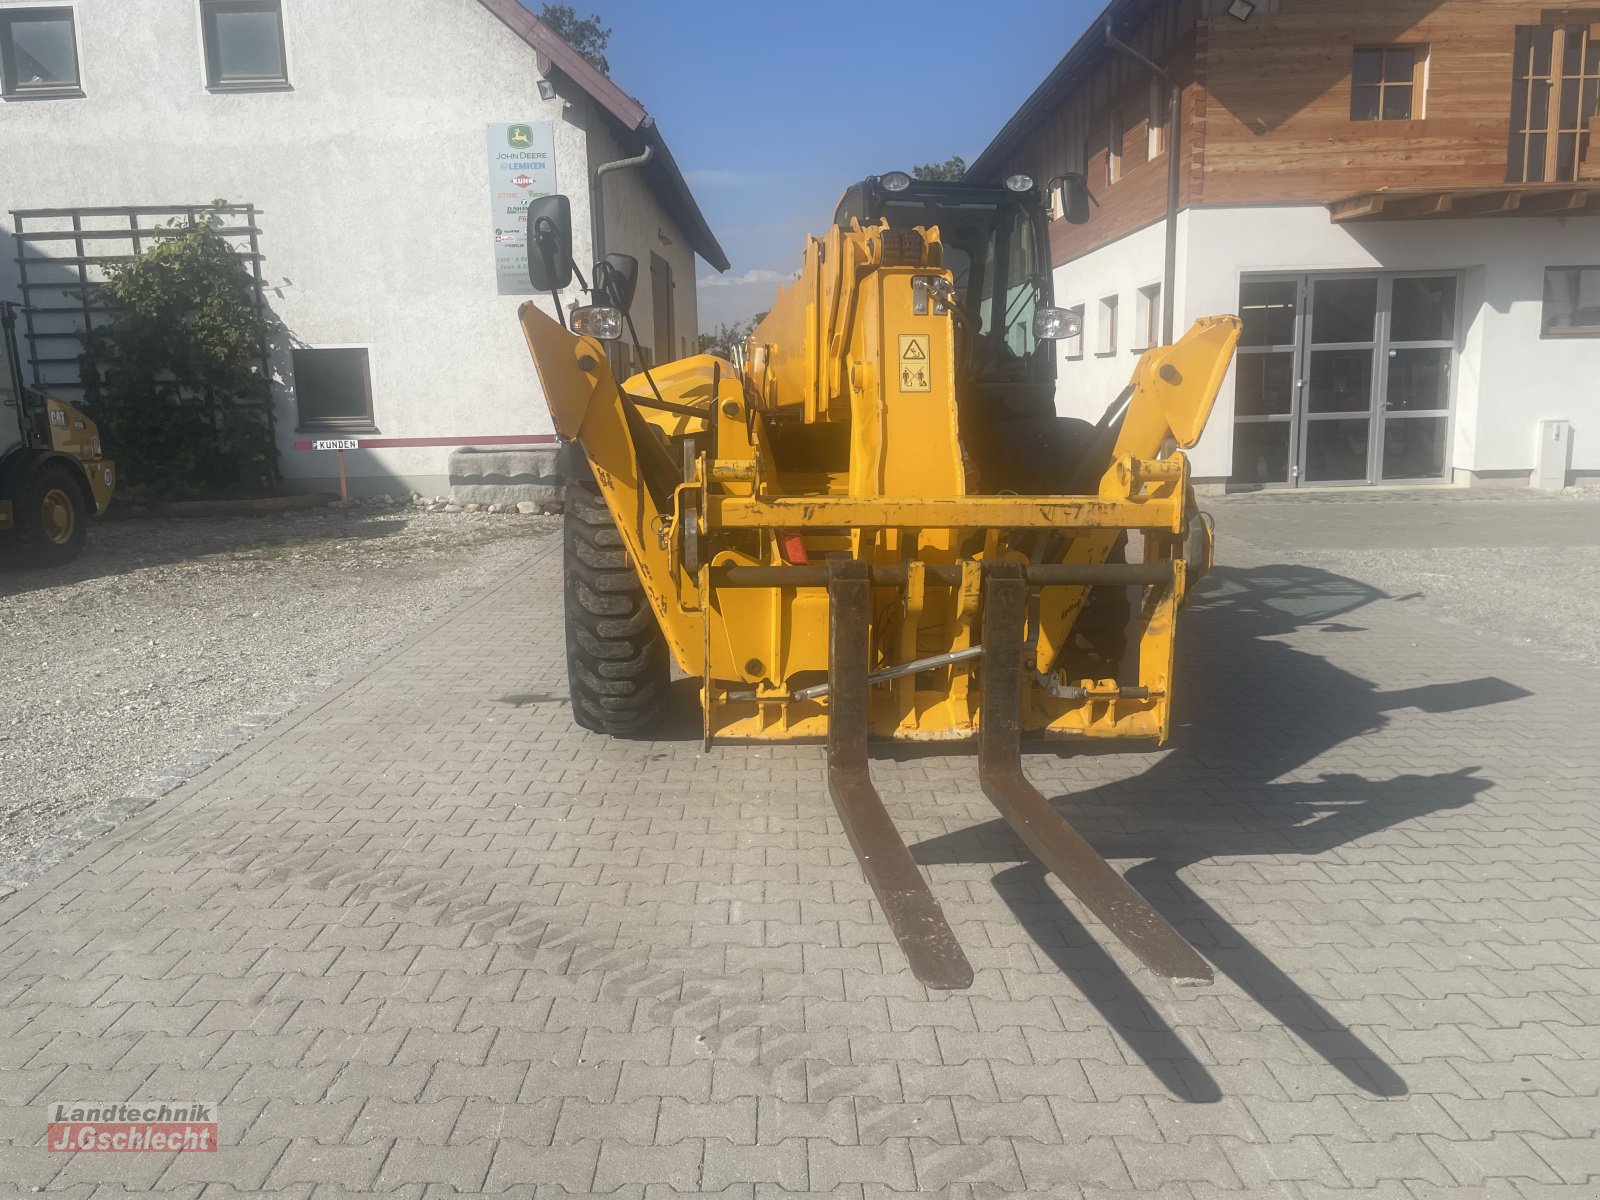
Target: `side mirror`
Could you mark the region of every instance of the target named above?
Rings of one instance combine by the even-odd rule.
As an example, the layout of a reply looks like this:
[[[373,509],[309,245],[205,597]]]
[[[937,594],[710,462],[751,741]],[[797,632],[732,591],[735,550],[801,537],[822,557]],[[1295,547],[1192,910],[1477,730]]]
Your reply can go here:
[[[630,255],[619,253],[609,253],[603,263],[596,266],[597,290],[604,295],[597,297],[597,302],[608,304],[623,312],[629,311],[636,289],[639,270],[638,260]]]
[[[529,203],[527,217],[528,274],[531,285],[537,292],[557,292],[569,285],[572,277],[572,228],[570,202],[565,195],[553,194],[535,198]]]
[[[1081,225],[1088,221],[1090,214],[1090,204],[1092,197],[1088,189],[1086,177],[1078,174],[1068,174],[1057,177],[1060,193],[1061,210],[1065,220],[1074,225]]]

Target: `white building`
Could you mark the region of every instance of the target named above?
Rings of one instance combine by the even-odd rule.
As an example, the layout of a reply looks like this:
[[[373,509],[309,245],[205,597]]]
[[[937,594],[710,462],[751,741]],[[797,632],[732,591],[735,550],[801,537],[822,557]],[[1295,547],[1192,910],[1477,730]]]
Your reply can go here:
[[[1576,1],[1372,0],[1331,5],[1312,0],[1115,0],[972,166],[975,178],[1083,172],[1098,203],[1083,226],[1051,221],[1056,301],[1083,313],[1085,336],[1061,347],[1061,411],[1093,419],[1126,382],[1139,352],[1160,342],[1168,170],[1175,156],[1180,177],[1175,282],[1176,333],[1204,314],[1240,313],[1246,334],[1207,431],[1191,458],[1197,480],[1236,487],[1419,483],[1558,486],[1600,474],[1600,24]],[[1106,27],[1162,68],[1180,89],[1180,146],[1169,155],[1166,81],[1106,42]]]
[[[148,229],[166,211],[222,199],[252,208],[229,219],[243,229],[253,215],[265,303],[287,328],[293,344],[274,351],[275,422],[286,491],[333,487],[333,455],[297,448],[319,437],[357,437],[362,447],[347,456],[353,491],[445,493],[451,447],[548,441],[552,426],[514,314],[527,295],[518,214],[530,196],[557,190],[571,197],[579,267],[592,263],[592,182],[601,164],[650,152],[649,162],[604,176],[605,250],[632,254],[642,263],[634,316],[646,353],[659,361],[693,351],[697,335],[695,256],[724,271],[728,264],[653,122],[642,107],[512,0],[1,0],[0,210],[0,296],[67,310],[77,264],[42,266],[38,260],[128,254],[130,226]],[[39,312],[30,327],[36,382],[71,384],[81,314]]]

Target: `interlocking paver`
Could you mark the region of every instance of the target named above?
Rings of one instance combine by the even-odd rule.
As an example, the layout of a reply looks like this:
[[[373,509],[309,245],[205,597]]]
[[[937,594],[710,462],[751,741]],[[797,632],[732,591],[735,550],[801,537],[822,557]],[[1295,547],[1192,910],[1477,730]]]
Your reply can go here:
[[[993,818],[965,755],[881,757],[873,771],[978,971],[968,993],[926,993],[909,975],[837,826],[814,747],[701,748],[691,739],[605,742],[570,725],[561,696],[559,607],[549,552],[500,589],[439,622],[0,905],[0,1104],[0,1155],[0,1178],[70,1197],[126,1187],[166,1195],[504,1194],[646,1196],[997,1196],[1435,1200],[1582,1200],[1600,1179],[1595,1106],[1600,1090],[1600,837],[1589,813],[1600,748],[1577,716],[1600,707],[1596,673],[1442,623],[1362,584],[1225,542],[1224,563],[1186,615],[1177,730],[1168,750],[1029,756],[1028,772],[1216,964],[1213,987],[1170,990],[1139,968]],[[44,1099],[219,1098],[223,1149],[213,1156],[65,1156],[42,1149]]]

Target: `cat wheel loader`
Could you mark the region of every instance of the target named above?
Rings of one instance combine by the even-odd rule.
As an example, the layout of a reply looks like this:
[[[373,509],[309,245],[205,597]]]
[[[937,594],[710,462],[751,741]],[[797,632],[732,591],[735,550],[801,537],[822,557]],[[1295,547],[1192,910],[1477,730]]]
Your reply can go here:
[[[115,487],[115,464],[102,453],[98,429],[85,413],[55,397],[24,386],[16,333],[16,305],[0,301],[0,558],[15,556],[30,566],[60,565],[74,560],[82,549],[89,515],[104,513]]]
[[[1211,563],[1211,526],[1197,510],[1184,451],[1199,439],[1240,335],[1235,316],[1200,319],[1178,343],[1144,353],[1127,388],[1096,425],[1055,415],[1055,340],[1080,333],[1074,314],[1053,306],[1042,190],[1020,175],[1000,187],[916,181],[896,171],[849,188],[826,235],[807,240],[802,267],[733,361],[701,354],[616,380],[606,346],[627,328],[637,262],[614,254],[579,281],[591,302],[563,311],[559,294],[573,277],[570,206],[560,195],[535,200],[529,210],[530,281],[555,297],[556,318],[527,302],[519,316],[566,458],[565,624],[572,713],[582,727],[614,735],[643,735],[667,706],[670,665],[698,681],[704,741],[825,741],[828,787],[852,847],[915,976],[933,989],[970,986],[973,970],[871,781],[868,739],[975,740],[982,789],[1026,845],[1151,969],[1176,982],[1210,981],[1210,966],[1028,782],[1020,757],[1021,737],[1164,740],[1171,720],[1174,627],[1187,594]],[[1055,179],[1070,219],[1088,214],[1081,178]]]

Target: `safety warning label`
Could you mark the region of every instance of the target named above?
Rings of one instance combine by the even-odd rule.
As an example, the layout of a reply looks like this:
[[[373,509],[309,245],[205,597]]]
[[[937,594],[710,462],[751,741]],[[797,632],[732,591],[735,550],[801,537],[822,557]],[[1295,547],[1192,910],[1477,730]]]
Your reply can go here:
[[[931,392],[930,358],[930,340],[928,334],[901,334],[899,338],[899,389],[903,392]]]

